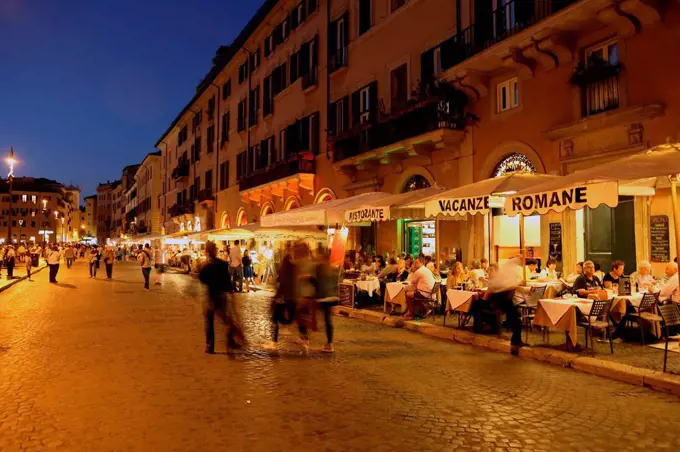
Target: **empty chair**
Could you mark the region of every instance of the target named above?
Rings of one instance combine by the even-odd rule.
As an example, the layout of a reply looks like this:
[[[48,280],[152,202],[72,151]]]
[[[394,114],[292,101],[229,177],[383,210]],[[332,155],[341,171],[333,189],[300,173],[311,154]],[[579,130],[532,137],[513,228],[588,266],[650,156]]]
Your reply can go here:
[[[659,306],[659,310],[666,339],[664,354],[663,372],[666,372],[667,363],[668,343],[671,340],[680,341],[680,336],[670,336],[670,328],[676,326],[680,326],[680,308],[677,304],[671,303],[672,304]]]
[[[636,322],[640,332],[642,345],[644,345],[644,331],[642,327],[642,319],[651,323],[656,322],[661,322],[662,318],[657,313],[657,306],[659,294],[645,293],[638,308],[637,312],[628,314],[628,318],[630,322]]]
[[[592,303],[590,312],[585,318],[578,323],[578,326],[583,327],[585,331],[585,347],[588,348],[588,336],[590,335],[592,351],[594,355],[594,340],[593,329],[601,329],[605,330],[607,339],[609,340],[611,353],[613,354],[613,348],[612,337],[609,320],[609,311],[613,300],[597,300]]]

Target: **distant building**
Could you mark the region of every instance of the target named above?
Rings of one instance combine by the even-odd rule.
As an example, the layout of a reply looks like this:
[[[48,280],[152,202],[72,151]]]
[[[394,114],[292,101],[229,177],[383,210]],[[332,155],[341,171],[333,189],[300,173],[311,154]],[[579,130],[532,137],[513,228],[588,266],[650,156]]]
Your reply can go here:
[[[117,189],[122,182],[118,180],[113,182],[109,181],[98,185],[97,190],[97,238],[100,243],[106,243],[106,240],[115,237],[116,226],[114,222],[114,210],[118,204],[118,200],[114,198]]]
[[[81,227],[84,231],[84,236],[91,237],[97,237],[97,195],[92,195],[85,198],[85,219]],[[83,228],[82,226],[86,226]]]
[[[161,152],[149,153],[138,167],[134,178],[134,182],[127,194],[127,207],[126,220],[129,226],[127,232],[134,237],[161,233],[161,227],[159,198],[161,194]]]

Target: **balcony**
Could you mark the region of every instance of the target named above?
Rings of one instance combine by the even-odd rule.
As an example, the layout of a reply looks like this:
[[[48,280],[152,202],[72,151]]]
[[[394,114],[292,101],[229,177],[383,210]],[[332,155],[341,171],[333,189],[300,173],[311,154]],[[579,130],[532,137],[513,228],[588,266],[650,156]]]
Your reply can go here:
[[[206,188],[204,189],[199,191],[197,197],[198,202],[203,203],[207,205],[211,205],[214,201],[214,196],[211,188]]]
[[[259,202],[263,199],[269,199],[273,196],[283,197],[287,193],[299,195],[301,189],[313,192],[314,185],[315,162],[311,153],[298,153],[284,161],[280,161],[242,177],[239,182],[239,188],[244,202]]]
[[[451,148],[455,151],[464,137],[466,125],[475,118],[464,111],[460,104],[453,100],[443,100],[437,96],[422,100],[379,120],[360,125],[331,139],[335,164],[336,168],[346,173],[342,168],[351,172],[358,170],[371,170],[365,165],[374,166],[384,163],[399,167],[405,158],[419,155],[430,157],[433,150]]]
[[[173,170],[171,174],[172,179],[176,180],[188,177],[189,175],[189,163],[187,160],[183,160],[177,163],[179,164]]]
[[[307,73],[302,76],[302,87],[303,91],[310,89],[318,85],[318,67],[314,65]]]
[[[335,51],[330,57],[330,73],[333,73],[342,68],[347,67],[348,63],[348,46],[344,46],[335,50]]]
[[[194,202],[186,202],[184,203],[179,203],[175,204],[168,209],[171,217],[176,217],[187,214],[189,215],[193,215],[195,210]]]

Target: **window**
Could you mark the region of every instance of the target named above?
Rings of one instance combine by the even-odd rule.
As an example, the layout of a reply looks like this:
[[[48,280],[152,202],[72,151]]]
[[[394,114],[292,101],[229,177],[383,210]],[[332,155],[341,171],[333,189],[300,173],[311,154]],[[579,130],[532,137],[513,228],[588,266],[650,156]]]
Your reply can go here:
[[[22,202],[25,202],[23,203],[27,202],[28,198],[29,197],[25,194],[24,194],[22,195],[21,196]]]
[[[616,71],[608,71],[610,72],[598,71],[604,74],[600,76],[596,77],[584,84],[582,91],[582,97],[583,115],[586,116],[597,114],[617,108],[619,105],[619,80]],[[608,66],[615,66],[619,64],[618,42],[614,41],[608,41],[586,50],[585,54],[586,60],[586,67],[601,66],[606,68]]]
[[[178,146],[180,146],[188,139],[188,135],[187,126],[185,125],[180,130],[178,134]]]
[[[298,76],[299,52],[296,52],[291,55],[290,64],[290,82],[291,86],[299,77]]]
[[[215,134],[215,129],[214,125],[210,125],[207,130],[207,151],[208,153],[212,153],[214,148]]]
[[[274,97],[287,87],[287,67],[285,62],[283,64],[273,70],[272,75],[272,93]]]
[[[200,161],[201,151],[201,140],[198,136],[195,140],[193,147],[194,155],[193,153],[192,161]]]
[[[244,131],[246,128],[246,101],[245,99],[238,103],[238,106],[237,131],[240,132]]]
[[[390,102],[391,100],[390,108],[393,110],[405,107],[408,96],[408,65],[405,63],[390,72]]]
[[[239,75],[238,73],[239,84],[242,84],[248,77],[248,62],[247,60],[239,66]]]
[[[224,100],[228,99],[231,95],[231,80],[228,80],[223,84],[222,89],[222,100]]]
[[[38,203],[37,202],[37,197],[36,195],[32,195],[31,198],[31,202],[34,204]]]
[[[226,143],[229,139],[230,114],[231,113],[227,112],[222,116],[221,131],[221,143]]]
[[[393,12],[397,10],[406,4],[407,0],[390,0],[390,12]]]
[[[289,34],[289,23],[288,19],[285,19],[281,24],[281,42],[283,42],[288,38]]]
[[[307,16],[308,16],[317,11],[318,7],[318,0],[307,0]]]
[[[366,87],[360,90],[360,122],[363,123],[370,121],[370,110],[371,106],[370,95],[370,87]]]
[[[237,180],[240,180],[245,176],[246,172],[247,158],[247,154],[245,151],[240,153],[237,156]]]
[[[208,190],[212,191],[212,185],[213,179],[212,170],[209,170],[205,172],[205,182],[204,180],[205,185],[205,189]]]
[[[276,163],[277,158],[275,146],[275,139],[273,135],[262,142],[262,150],[264,157],[266,160],[266,166],[270,166]]]
[[[372,16],[371,6],[372,0],[359,0],[358,5],[359,21],[358,19],[359,35],[366,33],[372,26]]]
[[[304,0],[295,7],[291,14],[290,22],[291,24],[291,29],[294,30],[300,26],[304,22],[305,18],[305,2]]]
[[[260,95],[260,90],[258,85],[251,91],[250,100],[249,122],[249,126],[257,125],[259,113]]]
[[[207,116],[209,121],[212,121],[214,117],[215,107],[215,98],[214,96],[209,99],[208,103]]]
[[[250,54],[250,59],[251,73],[256,71],[259,68],[260,64],[260,50],[258,47],[255,51]]]
[[[229,161],[225,161],[220,164],[220,175],[219,188],[220,190],[224,190],[228,188],[229,184]]]
[[[285,160],[286,156],[287,148],[286,144],[287,140],[287,133],[286,129],[282,129],[280,132],[279,143],[279,145],[277,157],[277,161],[281,161]]]
[[[263,85],[263,117],[266,117],[273,113],[273,102],[272,79],[272,73],[268,76],[264,78]]]
[[[338,134],[343,132],[347,129],[348,125],[346,120],[349,112],[347,102],[347,98],[343,98],[336,103],[336,110],[337,108],[336,117],[336,131]]]
[[[518,107],[519,103],[518,82],[517,78],[513,78],[497,85],[497,112],[503,112]]]
[[[433,54],[434,75],[437,76],[442,72],[441,50],[441,49],[442,48],[438,47],[434,49]]]
[[[273,33],[266,38],[265,37],[264,46],[264,56],[267,57],[272,54],[275,48],[274,39],[274,35]]]
[[[330,70],[333,72],[338,69],[347,65],[347,43],[349,32],[349,15],[347,11],[346,13],[335,21],[330,23],[328,38],[328,50],[330,57]]]

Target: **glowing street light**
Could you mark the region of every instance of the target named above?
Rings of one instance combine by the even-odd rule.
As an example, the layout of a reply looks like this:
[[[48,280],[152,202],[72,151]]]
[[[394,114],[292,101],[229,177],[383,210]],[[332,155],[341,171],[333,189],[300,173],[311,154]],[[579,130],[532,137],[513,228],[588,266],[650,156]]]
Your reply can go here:
[[[14,153],[13,147],[10,148],[10,153],[6,161],[9,167],[8,177],[9,187],[9,210],[8,233],[8,237],[7,242],[12,244],[12,227],[13,205],[12,194],[14,175],[14,167],[17,162],[15,158]]]

